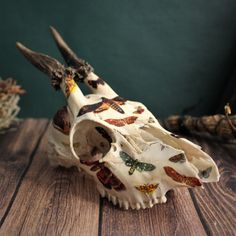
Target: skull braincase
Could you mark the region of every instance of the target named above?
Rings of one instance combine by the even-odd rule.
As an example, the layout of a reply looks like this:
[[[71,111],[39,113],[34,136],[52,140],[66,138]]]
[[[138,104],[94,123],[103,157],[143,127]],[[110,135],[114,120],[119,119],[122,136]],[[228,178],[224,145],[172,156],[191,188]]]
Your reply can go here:
[[[110,201],[126,209],[130,208],[137,209],[151,207],[156,203],[166,202],[165,194],[169,190],[178,186],[194,187],[201,186],[203,182],[214,182],[219,180],[219,173],[216,165],[210,156],[201,150],[201,147],[164,129],[153,115],[142,103],[126,100],[115,93],[110,86],[95,74],[89,64],[78,58],[66,44],[56,30],[52,28],[52,33],[63,56],[70,67],[66,69],[56,60],[42,54],[35,53],[18,43],[18,47],[28,60],[52,77],[52,83],[55,88],[61,88],[67,99],[68,105],[57,112],[50,126],[48,138],[48,156],[52,165],[61,165],[66,167],[75,166],[83,170],[95,179],[97,188],[102,196],[107,196]],[[74,80],[82,81],[90,88],[93,94],[84,96]]]

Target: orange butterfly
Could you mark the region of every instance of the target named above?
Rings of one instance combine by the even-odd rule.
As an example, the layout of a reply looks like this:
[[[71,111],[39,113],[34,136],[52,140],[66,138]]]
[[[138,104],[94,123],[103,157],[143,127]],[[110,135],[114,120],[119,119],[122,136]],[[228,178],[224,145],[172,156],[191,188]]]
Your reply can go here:
[[[135,186],[135,188],[141,192],[150,194],[151,193],[155,191],[157,189],[158,185],[159,184],[143,184],[145,185]]]

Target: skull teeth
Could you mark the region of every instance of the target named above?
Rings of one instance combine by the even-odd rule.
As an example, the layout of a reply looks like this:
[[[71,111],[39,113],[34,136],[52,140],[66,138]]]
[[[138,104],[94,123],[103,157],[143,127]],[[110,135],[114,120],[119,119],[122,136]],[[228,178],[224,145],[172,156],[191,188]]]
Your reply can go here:
[[[101,196],[101,197],[105,197],[106,196],[106,192],[105,191],[101,186],[97,185],[97,189],[99,192]]]
[[[114,196],[112,196],[111,199],[112,202],[115,206],[117,203],[117,198]]]
[[[136,203],[136,208],[138,211],[141,207],[139,203]]]
[[[127,210],[130,208],[133,209],[137,209],[135,210],[150,208],[154,205],[158,203],[165,203],[167,199],[166,198],[165,196],[158,198],[154,197],[147,202],[143,202],[131,203],[125,200],[119,199],[118,197],[114,196],[103,189],[100,190],[98,185],[98,190],[100,193],[102,197],[107,197],[107,199],[115,205],[119,204],[118,205],[119,207],[124,209]]]

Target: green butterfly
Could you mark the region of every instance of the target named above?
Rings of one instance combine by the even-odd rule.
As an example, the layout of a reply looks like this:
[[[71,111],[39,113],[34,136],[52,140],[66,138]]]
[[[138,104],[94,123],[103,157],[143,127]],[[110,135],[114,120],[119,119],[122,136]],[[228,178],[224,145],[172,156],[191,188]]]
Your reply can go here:
[[[120,156],[123,161],[124,161],[126,166],[131,167],[129,171],[129,175],[132,175],[136,169],[137,170],[140,172],[145,171],[151,171],[155,169],[156,167],[153,165],[149,163],[139,162],[138,159],[135,159],[135,160],[126,153],[122,151],[120,151]]]

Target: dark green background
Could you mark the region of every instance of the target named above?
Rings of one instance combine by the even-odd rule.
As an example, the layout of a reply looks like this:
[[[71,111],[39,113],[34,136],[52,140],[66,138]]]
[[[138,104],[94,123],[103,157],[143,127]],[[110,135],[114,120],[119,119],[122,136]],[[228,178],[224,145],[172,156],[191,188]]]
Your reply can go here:
[[[52,25],[56,27],[75,51],[93,65],[97,73],[111,85],[122,96],[132,100],[139,100],[147,106],[157,115],[165,117],[171,114],[177,114],[188,113],[196,115],[209,114],[215,111],[225,85],[235,65],[236,33],[236,0],[181,0],[125,1],[121,0],[117,1],[108,0],[102,1],[81,1],[77,0],[65,1],[39,1],[27,0],[15,1],[11,0],[5,1],[0,0],[0,75],[4,78],[11,76],[17,79],[28,92],[20,102],[22,109],[20,115],[24,117],[50,117],[65,101],[61,93],[53,90],[45,76],[29,64],[20,54],[15,47],[15,41],[20,41],[32,49],[46,53],[61,60],[60,56],[48,31],[48,26]]]

